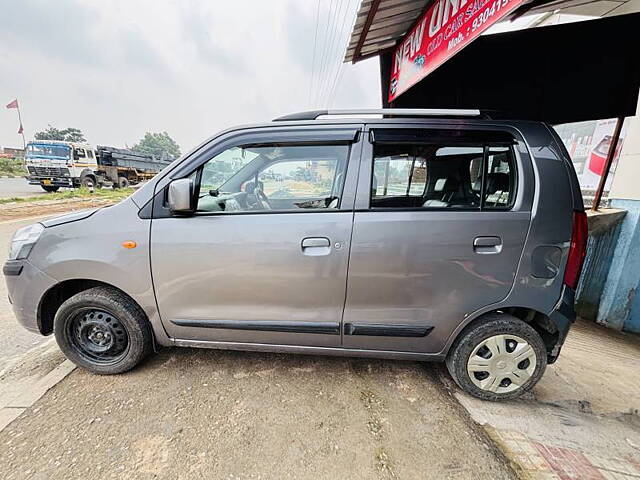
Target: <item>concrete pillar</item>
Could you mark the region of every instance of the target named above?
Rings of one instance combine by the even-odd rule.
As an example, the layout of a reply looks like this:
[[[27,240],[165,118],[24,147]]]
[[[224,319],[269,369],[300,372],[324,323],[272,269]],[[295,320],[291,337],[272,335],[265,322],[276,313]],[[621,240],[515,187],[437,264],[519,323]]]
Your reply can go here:
[[[618,239],[605,285],[603,290],[597,318],[598,322],[616,329],[640,333],[640,296],[638,291],[640,287],[640,115],[627,118],[627,129],[621,153],[609,195],[612,208],[625,209],[627,213],[621,225]]]

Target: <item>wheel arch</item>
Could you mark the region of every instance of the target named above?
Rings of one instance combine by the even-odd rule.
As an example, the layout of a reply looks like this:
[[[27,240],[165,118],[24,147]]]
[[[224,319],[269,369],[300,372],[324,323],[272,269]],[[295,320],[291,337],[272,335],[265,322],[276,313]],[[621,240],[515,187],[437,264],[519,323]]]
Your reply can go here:
[[[96,178],[96,174],[93,170],[89,168],[86,168],[82,170],[79,177],[81,179],[84,177],[90,176],[91,177],[94,179]]]
[[[53,331],[55,314],[63,303],[74,295],[83,291],[96,287],[107,287],[116,290],[136,304],[145,315],[146,319],[149,324],[153,339],[154,350],[157,350],[157,346],[155,330],[144,308],[133,298],[121,289],[111,284],[101,281],[90,279],[70,279],[59,282],[46,291],[39,302],[37,310],[37,324],[41,334],[46,335],[50,335]]]
[[[447,355],[456,341],[470,329],[483,320],[487,315],[494,314],[508,314],[517,318],[530,325],[541,337],[546,347],[550,364],[555,358],[553,355],[554,348],[561,339],[560,331],[549,315],[530,307],[525,307],[514,306],[510,307],[501,307],[483,311],[473,316],[469,317],[452,333],[447,341],[444,351]]]

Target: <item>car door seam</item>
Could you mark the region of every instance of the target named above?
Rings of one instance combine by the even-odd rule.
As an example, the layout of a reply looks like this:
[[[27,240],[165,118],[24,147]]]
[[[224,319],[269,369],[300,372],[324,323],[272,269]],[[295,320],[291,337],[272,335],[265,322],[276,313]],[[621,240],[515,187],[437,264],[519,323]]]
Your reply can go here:
[[[357,167],[357,171],[355,177],[355,188],[353,196],[353,201],[351,205],[351,226],[349,234],[348,246],[346,254],[347,255],[346,270],[345,275],[343,304],[342,313],[340,319],[340,347],[344,349],[344,319],[348,297],[349,273],[349,269],[351,257],[352,242],[355,225],[355,204],[357,200],[358,186],[360,178],[360,173],[364,149],[363,144],[365,136],[364,131],[365,127],[364,124],[360,126],[363,134],[359,136],[357,145],[360,151],[358,156]]]

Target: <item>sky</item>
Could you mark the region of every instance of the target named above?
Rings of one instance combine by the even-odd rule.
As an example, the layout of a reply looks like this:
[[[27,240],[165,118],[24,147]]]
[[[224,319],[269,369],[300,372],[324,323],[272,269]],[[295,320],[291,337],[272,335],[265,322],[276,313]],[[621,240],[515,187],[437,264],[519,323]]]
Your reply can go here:
[[[18,97],[27,141],[48,126],[81,128],[89,143],[122,147],[134,145],[146,132],[168,131],[185,152],[220,130],[235,125],[269,120],[286,113],[330,106],[336,108],[380,108],[379,72],[377,58],[350,65],[341,63],[360,0],[112,0],[100,2],[85,0],[0,0],[2,23],[0,30],[0,146],[21,147],[16,111],[2,107]]]

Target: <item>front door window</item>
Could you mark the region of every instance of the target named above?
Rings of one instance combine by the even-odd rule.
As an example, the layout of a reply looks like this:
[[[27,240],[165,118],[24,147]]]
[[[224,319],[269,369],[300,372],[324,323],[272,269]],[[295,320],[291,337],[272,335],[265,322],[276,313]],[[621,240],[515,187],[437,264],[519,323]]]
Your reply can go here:
[[[266,146],[257,146],[235,147],[215,156],[200,168],[198,192],[198,213],[222,213],[335,209],[339,207],[349,148],[347,145],[292,145],[286,146],[272,145]]]

